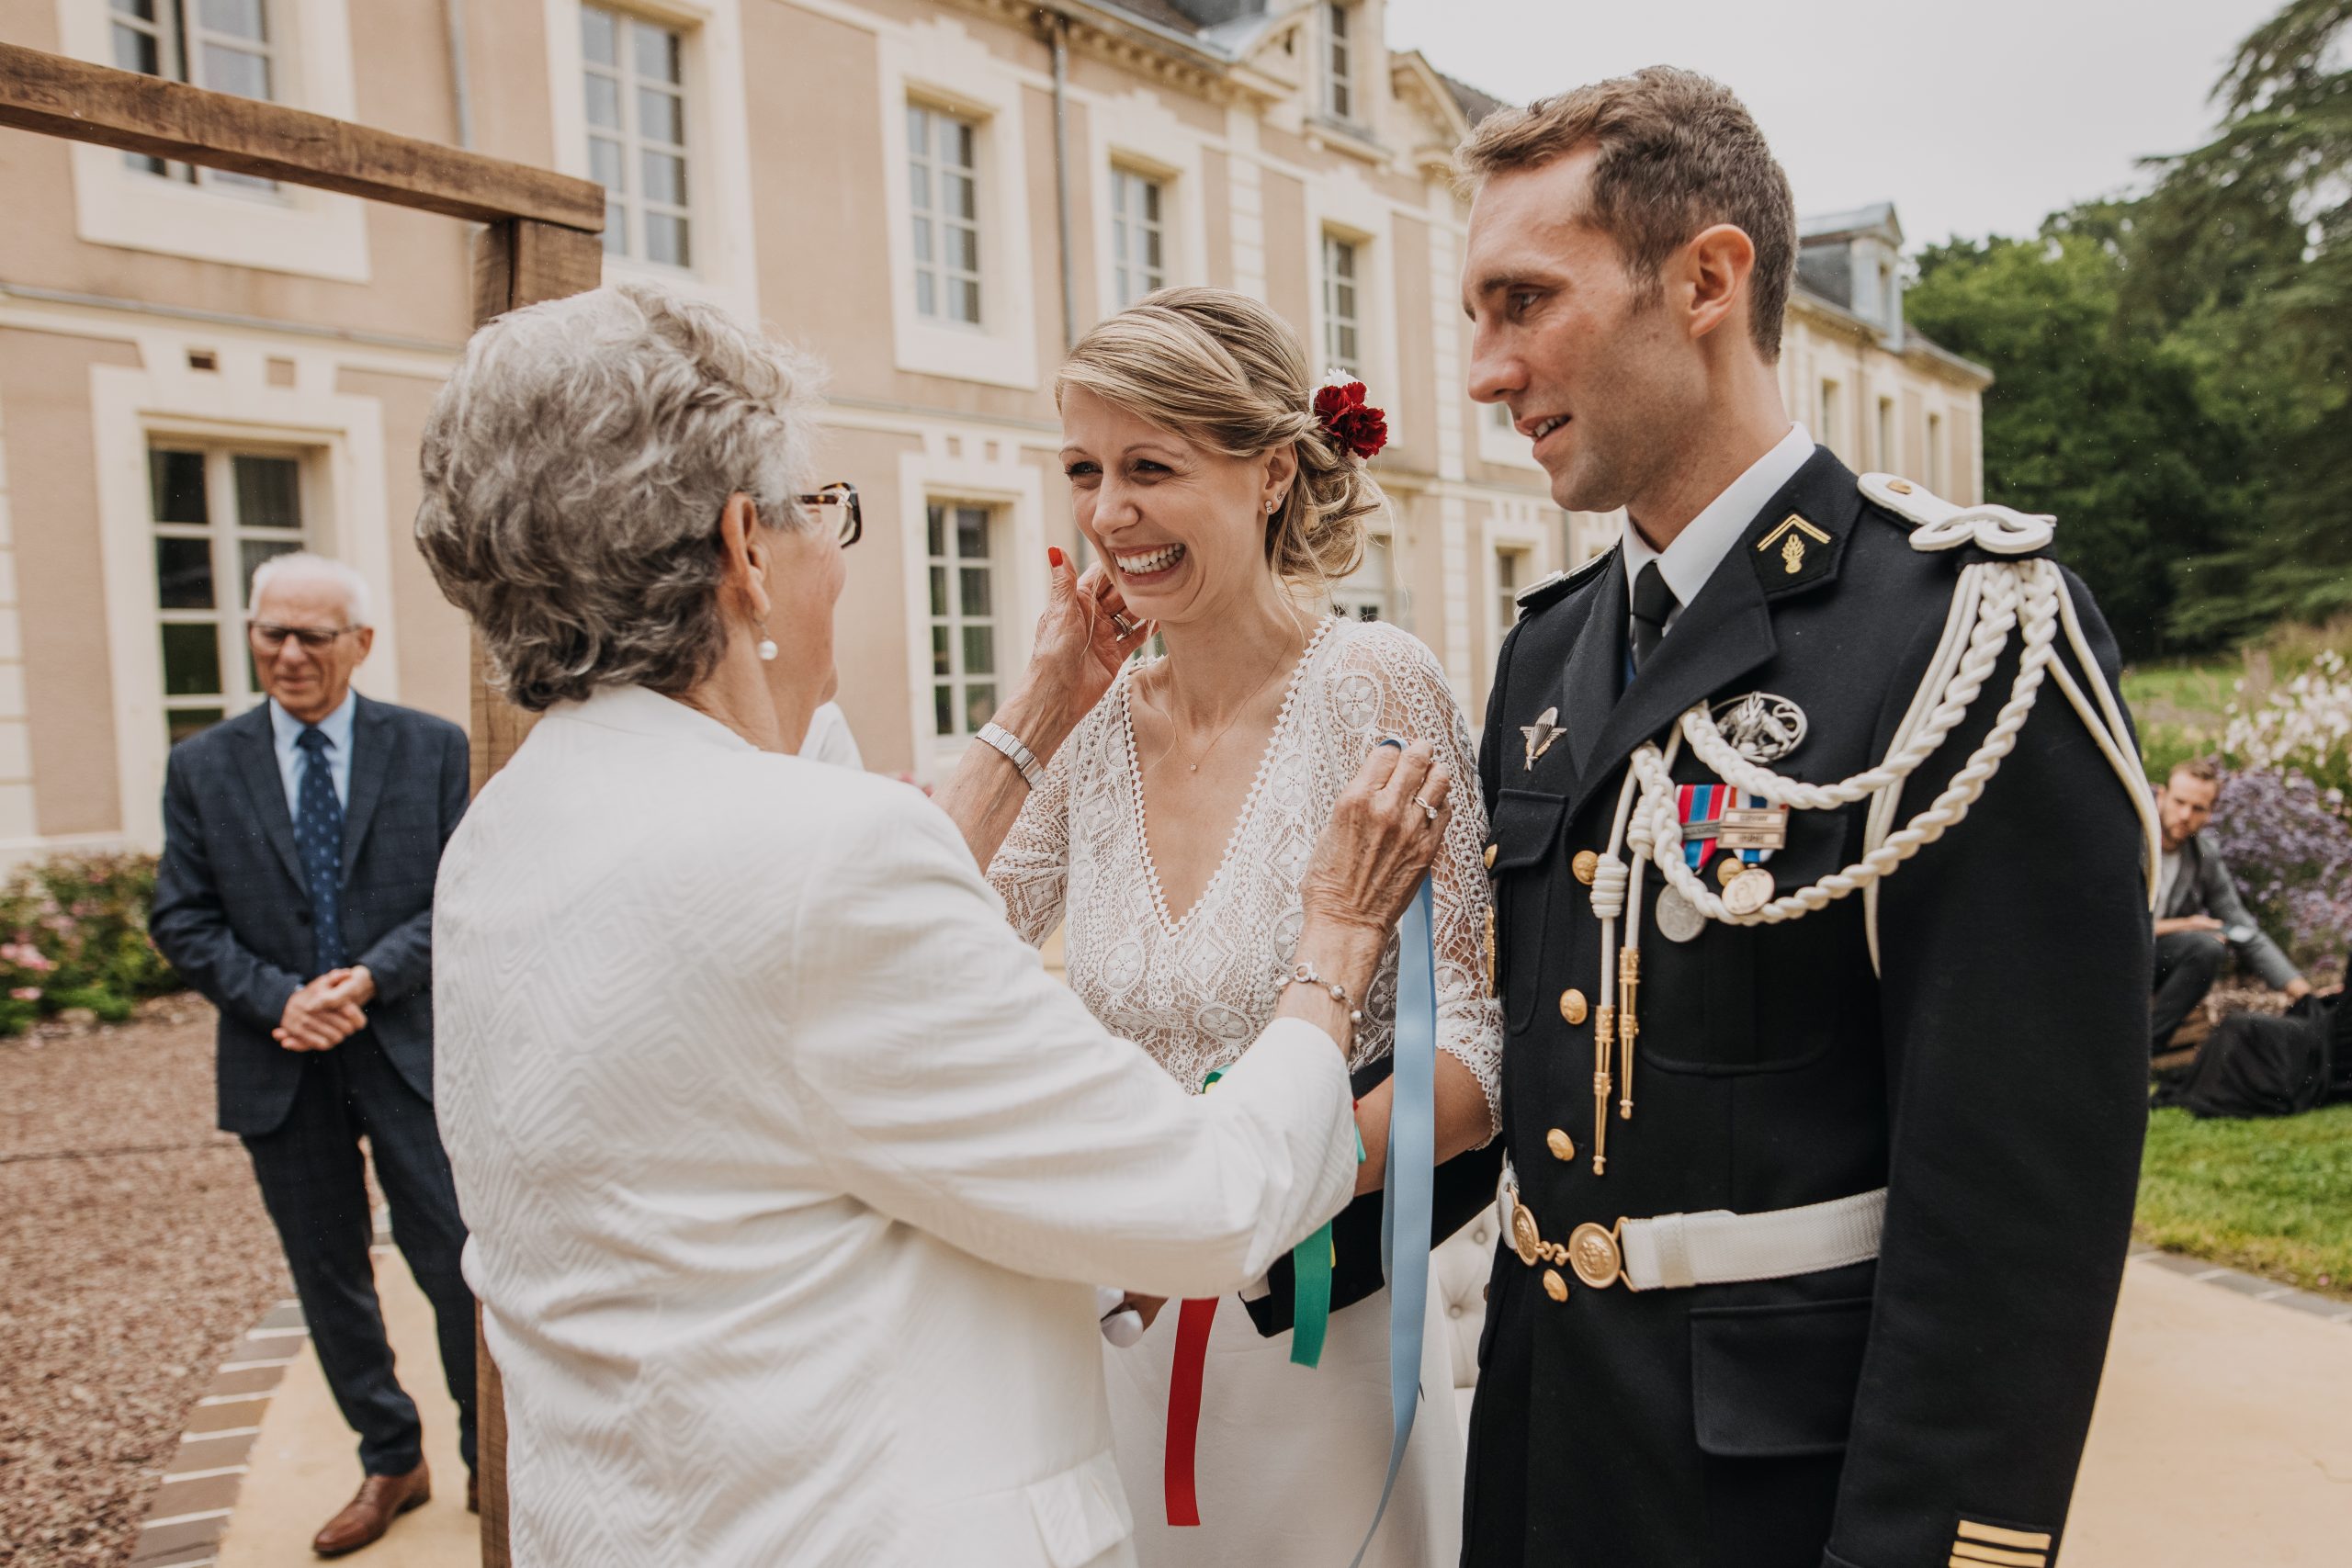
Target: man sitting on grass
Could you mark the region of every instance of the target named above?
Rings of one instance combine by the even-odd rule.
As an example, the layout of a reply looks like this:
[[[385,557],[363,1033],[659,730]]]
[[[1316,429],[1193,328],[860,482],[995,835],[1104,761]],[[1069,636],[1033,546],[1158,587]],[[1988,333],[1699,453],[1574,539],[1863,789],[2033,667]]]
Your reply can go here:
[[[2212,761],[2199,758],[2177,765],[2155,795],[2162,834],[2161,874],[2154,922],[2154,989],[2152,1006],[2152,1052],[2164,1053],[2177,1030],[2199,1004],[2218,976],[2226,955],[2233,950],[2244,965],[2293,1000],[2310,995],[2312,988],[2276,944],[2253,922],[2216,843],[2203,832],[2220,794],[2220,773]]]

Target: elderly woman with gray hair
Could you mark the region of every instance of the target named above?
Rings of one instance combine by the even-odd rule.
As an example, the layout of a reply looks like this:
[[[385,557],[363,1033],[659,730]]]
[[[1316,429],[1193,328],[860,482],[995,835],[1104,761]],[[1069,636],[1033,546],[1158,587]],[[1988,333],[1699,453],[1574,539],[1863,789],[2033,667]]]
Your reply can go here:
[[[1447,779],[1425,745],[1376,750],[1318,845],[1298,954],[1316,983],[1287,986],[1278,1017],[1210,1096],[1195,1097],[1094,1021],[1009,927],[967,843],[1002,836],[1027,771],[1000,750],[973,746],[941,809],[907,786],[796,758],[810,714],[833,683],[831,610],[859,525],[854,491],[809,488],[810,367],[707,306],[638,285],[518,310],[477,333],[435,404],[424,438],[418,541],[445,592],[471,616],[503,692],[544,718],[478,800],[445,854],[435,908],[437,1098],[470,1238],[465,1261],[506,1392],[513,1561],[517,1564],[932,1563],[1064,1568],[1130,1562],[1129,1517],[1111,1453],[1091,1280],[1190,1297],[1238,1288],[1344,1205],[1357,1166],[1344,1050],[1384,941],[1442,840]],[[1043,759],[1068,735],[1141,637],[1103,580],[1057,565],[1032,663],[1000,717]]]

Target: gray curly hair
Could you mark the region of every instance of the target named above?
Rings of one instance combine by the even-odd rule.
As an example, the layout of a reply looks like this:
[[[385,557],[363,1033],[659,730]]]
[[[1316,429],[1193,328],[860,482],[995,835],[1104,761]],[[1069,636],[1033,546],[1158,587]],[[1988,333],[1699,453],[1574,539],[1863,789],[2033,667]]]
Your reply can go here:
[[[793,497],[808,488],[817,367],[787,347],[746,330],[718,308],[650,285],[625,283],[510,312],[476,332],[435,401],[424,430],[416,540],[443,592],[472,619],[490,658],[492,682],[515,705],[536,712],[611,684],[639,684],[673,695],[695,687],[717,668],[726,639],[718,605],[718,520],[731,493],[747,494],[766,527],[810,526]]]

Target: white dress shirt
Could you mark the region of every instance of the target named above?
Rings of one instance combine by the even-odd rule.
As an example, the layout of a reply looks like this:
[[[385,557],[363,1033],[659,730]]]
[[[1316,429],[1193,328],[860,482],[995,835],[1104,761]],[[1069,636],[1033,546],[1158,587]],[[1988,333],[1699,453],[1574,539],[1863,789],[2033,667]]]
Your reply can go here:
[[[339,805],[348,809],[353,731],[357,694],[349,690],[341,705],[317,724],[328,741],[325,756]],[[305,761],[297,742],[306,725],[287,712],[274,698],[268,701],[275,750],[289,815],[300,819],[300,786]]]
[[[1347,1203],[1357,1171],[1350,1083],[1340,1051],[1313,1024],[1278,1019],[1208,1096],[1189,1095],[1140,1049],[1110,1034],[1015,933],[950,818],[910,785],[756,749],[719,723],[649,690],[618,687],[550,710],[469,809],[442,858],[434,912],[436,1103],[469,1234],[464,1262],[506,1391],[512,1557],[517,1568],[1125,1568],[1132,1521],[1112,1449],[1093,1281],[1185,1299],[1236,1290]]]
[[[1622,561],[1630,601],[1632,588],[1645,566],[1655,560],[1677,604],[1664,624],[1669,632],[1681,609],[1690,604],[1759,511],[1810,457],[1815,446],[1807,430],[1798,423],[1692,519],[1662,553],[1651,547],[1629,517],[1624,528]]]

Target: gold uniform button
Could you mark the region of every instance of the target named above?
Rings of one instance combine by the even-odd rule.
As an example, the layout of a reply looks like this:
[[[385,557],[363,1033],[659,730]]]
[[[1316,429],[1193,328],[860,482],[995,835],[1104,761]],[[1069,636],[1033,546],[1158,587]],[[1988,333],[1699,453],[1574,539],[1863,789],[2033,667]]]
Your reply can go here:
[[[1485,847],[1483,857],[1485,867],[1491,872],[1495,865],[1498,848],[1498,844],[1490,843]]]
[[[1726,886],[1747,868],[1737,854],[1727,854],[1717,863],[1716,875],[1719,885]]]
[[[1577,879],[1583,884],[1589,885],[1594,881],[1600,858],[1596,852],[1585,849],[1575,855],[1572,862],[1572,871]]]
[[[1556,1303],[1566,1302],[1569,1292],[1566,1282],[1556,1269],[1546,1269],[1542,1276],[1544,1292]]]
[[[1549,1131],[1546,1137],[1547,1147],[1555,1157],[1563,1161],[1571,1161],[1575,1155],[1575,1146],[1571,1138],[1562,1129],[1555,1128]]]
[[[1888,489],[1895,493],[1909,494],[1913,492],[1914,487],[1906,480],[1896,479],[1889,480]]]
[[[1568,988],[1562,993],[1559,1005],[1561,1014],[1566,1022],[1572,1026],[1583,1024],[1588,1015],[1588,1003],[1583,992],[1575,988]]]

